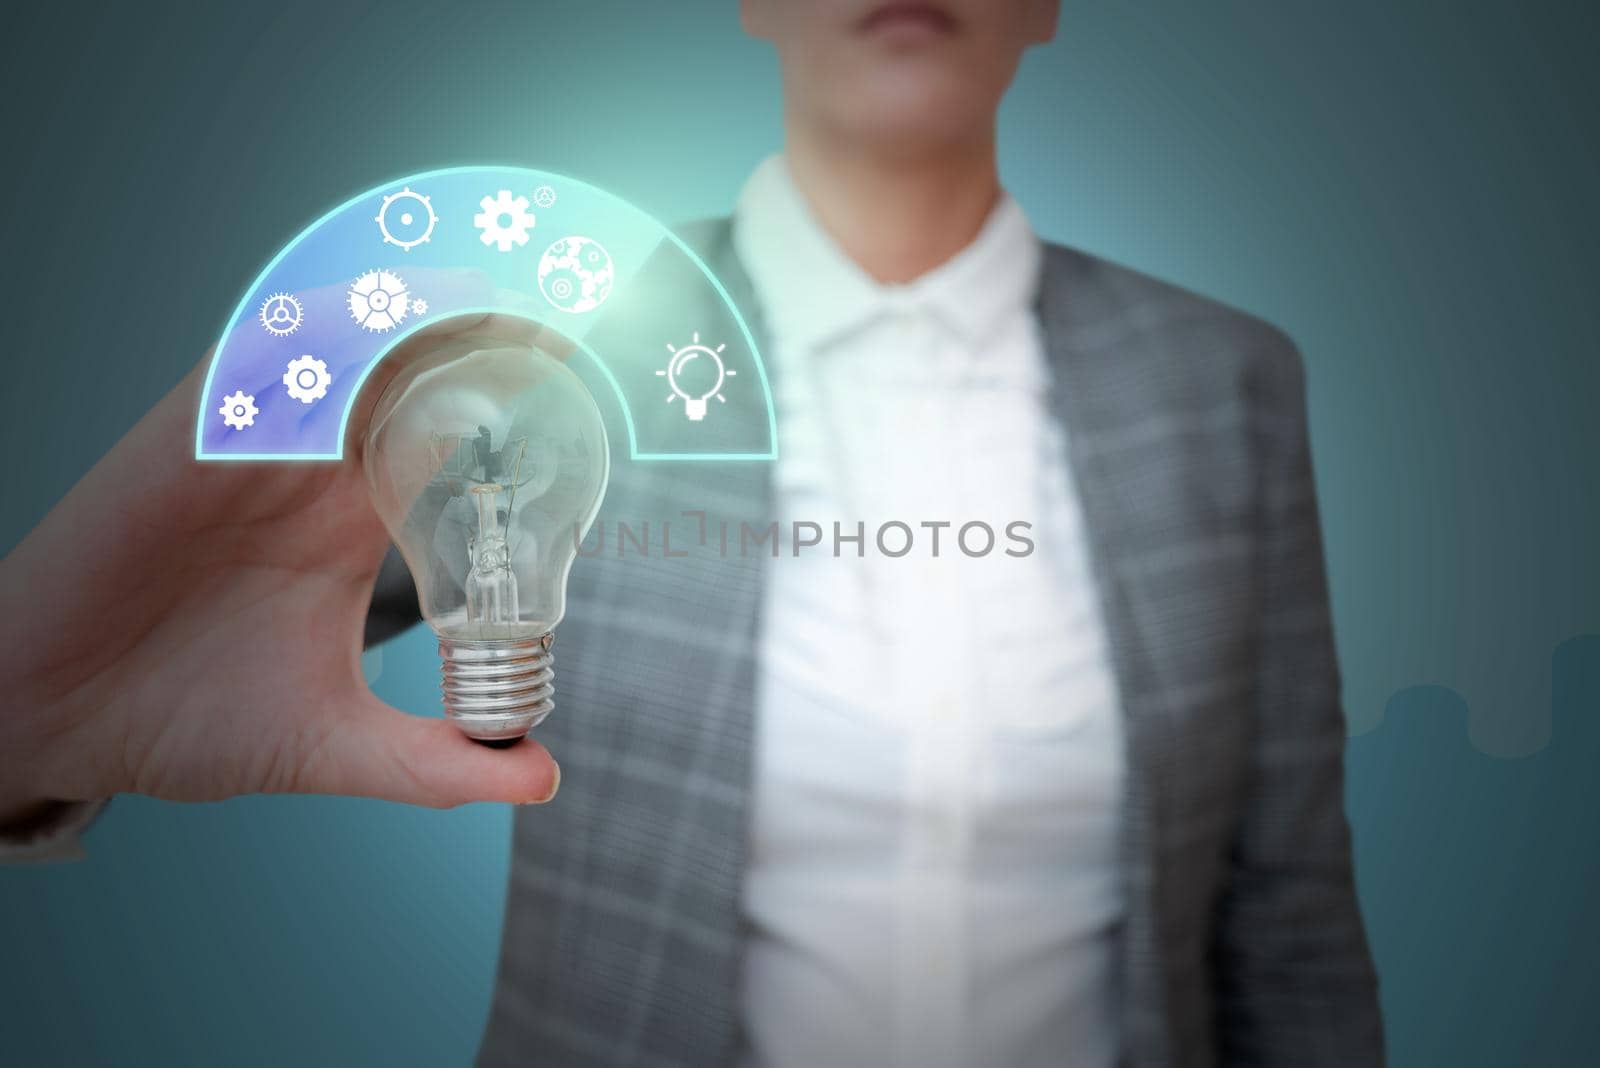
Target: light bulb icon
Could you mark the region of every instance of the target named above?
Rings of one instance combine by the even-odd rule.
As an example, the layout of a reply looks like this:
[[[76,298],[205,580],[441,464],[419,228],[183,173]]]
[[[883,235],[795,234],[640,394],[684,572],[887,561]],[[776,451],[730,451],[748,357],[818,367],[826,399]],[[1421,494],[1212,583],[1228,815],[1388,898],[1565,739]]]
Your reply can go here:
[[[699,332],[694,332],[691,344],[679,348],[669,343],[665,346],[672,355],[666,368],[654,372],[659,377],[665,377],[672,392],[665,399],[669,403],[680,397],[684,402],[685,416],[692,421],[703,421],[707,411],[707,401],[714,397],[720,402],[727,403],[721,392],[726,378],[736,376],[737,372],[726,367],[721,355],[727,346],[720,344],[713,348],[701,342]]]
[[[609,454],[601,413],[580,379],[557,359],[530,348],[488,348],[463,340],[402,371],[379,397],[364,444],[363,464],[374,506],[413,575],[423,616],[436,635],[442,660],[444,713],[469,737],[493,745],[514,744],[553,710],[552,637],[565,612],[566,583],[579,546],[597,514],[609,474]]]

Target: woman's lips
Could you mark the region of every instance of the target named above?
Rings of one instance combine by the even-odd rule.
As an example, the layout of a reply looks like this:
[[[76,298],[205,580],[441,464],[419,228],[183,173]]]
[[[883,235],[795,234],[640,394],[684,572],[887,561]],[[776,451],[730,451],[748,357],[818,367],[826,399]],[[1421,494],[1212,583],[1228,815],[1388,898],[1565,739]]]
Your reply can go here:
[[[896,37],[915,37],[941,35],[954,31],[957,26],[956,20],[949,12],[934,4],[910,2],[887,3],[875,9],[860,22],[860,29],[866,33],[876,35],[892,35]]]

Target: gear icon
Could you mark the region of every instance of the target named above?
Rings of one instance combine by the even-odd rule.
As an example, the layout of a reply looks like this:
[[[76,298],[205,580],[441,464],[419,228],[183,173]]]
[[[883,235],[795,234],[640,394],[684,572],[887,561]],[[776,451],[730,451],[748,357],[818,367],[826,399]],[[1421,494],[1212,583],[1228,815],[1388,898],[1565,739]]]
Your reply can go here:
[[[540,281],[548,299],[557,307],[567,311],[572,311],[578,303],[584,299],[583,284],[581,277],[568,268],[555,268]]]
[[[326,395],[332,380],[325,362],[311,355],[302,355],[289,363],[282,379],[289,396],[306,404],[310,404]]]
[[[474,225],[481,230],[481,240],[484,245],[495,244],[500,252],[509,252],[513,245],[525,245],[529,239],[528,230],[535,226],[536,218],[529,210],[528,197],[514,196],[510,190],[501,189],[495,197],[485,196],[480,201],[481,212],[474,217]]]
[[[551,185],[541,185],[534,191],[533,198],[535,204],[542,209],[551,207],[556,202],[557,196],[556,192]]]
[[[263,303],[259,312],[260,321],[267,331],[276,336],[284,336],[294,333],[303,322],[303,307],[295,296],[282,292],[270,295]]]
[[[560,310],[574,314],[586,313],[600,306],[607,298],[614,282],[615,270],[608,252],[592,238],[574,235],[558,240],[550,245],[541,258],[537,270],[538,284],[546,299]]]
[[[429,198],[406,187],[402,191],[386,196],[375,218],[385,243],[395,245],[408,253],[412,248],[429,240],[438,220]]]
[[[374,332],[385,332],[398,326],[407,316],[410,300],[406,284],[399,276],[384,270],[373,270],[362,275],[352,284],[348,295],[349,309],[355,321],[365,329]]]
[[[251,426],[259,412],[254,396],[245,393],[241,390],[224,397],[221,406],[218,410],[226,426],[238,430]]]
[[[429,307],[427,301],[422,299],[413,299],[410,303],[410,311],[419,316],[427,314],[428,308]]]

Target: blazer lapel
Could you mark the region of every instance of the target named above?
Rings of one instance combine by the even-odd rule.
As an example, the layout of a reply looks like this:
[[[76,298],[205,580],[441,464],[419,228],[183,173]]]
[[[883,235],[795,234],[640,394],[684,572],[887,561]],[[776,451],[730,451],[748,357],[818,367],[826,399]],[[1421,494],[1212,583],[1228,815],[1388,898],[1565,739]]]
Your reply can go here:
[[[770,522],[770,462],[622,462],[616,463],[598,524],[605,541],[592,531],[569,582],[568,614],[556,637],[559,707],[539,733],[568,773],[558,802],[518,813],[505,938],[495,1002],[480,1059],[481,1064],[722,1064],[735,1050],[740,923],[738,899],[744,862],[764,556],[719,550],[723,525],[736,548],[741,522],[758,528]],[[690,229],[684,235],[747,313],[754,307],[725,222]],[[752,423],[765,435],[766,407],[729,397],[696,432],[748,441]],[[623,526],[649,549],[618,541]],[[661,405],[659,411],[683,419],[682,409]],[[746,318],[761,345],[760,319]]]
[[[1164,825],[1164,784],[1170,781],[1174,754],[1160,683],[1161,670],[1153,651],[1143,639],[1151,589],[1122,537],[1133,526],[1140,504],[1132,495],[1137,482],[1124,465],[1127,452],[1104,448],[1106,436],[1126,426],[1136,410],[1137,382],[1121,347],[1094,347],[1084,343],[1085,335],[1104,326],[1120,309],[1084,256],[1050,245],[1041,278],[1038,313],[1053,374],[1052,405],[1066,433],[1070,464],[1082,505],[1125,722],[1127,777],[1123,861],[1128,897],[1124,957],[1123,1037],[1129,1060],[1138,1063],[1169,1063],[1163,943],[1159,904],[1167,884],[1159,838]]]

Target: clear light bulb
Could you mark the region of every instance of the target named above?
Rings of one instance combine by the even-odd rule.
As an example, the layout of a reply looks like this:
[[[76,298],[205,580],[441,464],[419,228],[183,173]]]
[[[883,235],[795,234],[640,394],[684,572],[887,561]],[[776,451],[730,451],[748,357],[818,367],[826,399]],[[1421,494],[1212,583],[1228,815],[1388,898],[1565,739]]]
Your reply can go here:
[[[553,708],[552,636],[565,611],[566,582],[579,545],[598,512],[610,466],[601,413],[581,380],[557,359],[531,348],[483,348],[484,342],[461,341],[402,371],[379,397],[365,441],[363,464],[375,508],[407,563],[416,584],[422,615],[437,636],[442,659],[444,713],[468,736],[488,744],[512,744],[545,718]]]

